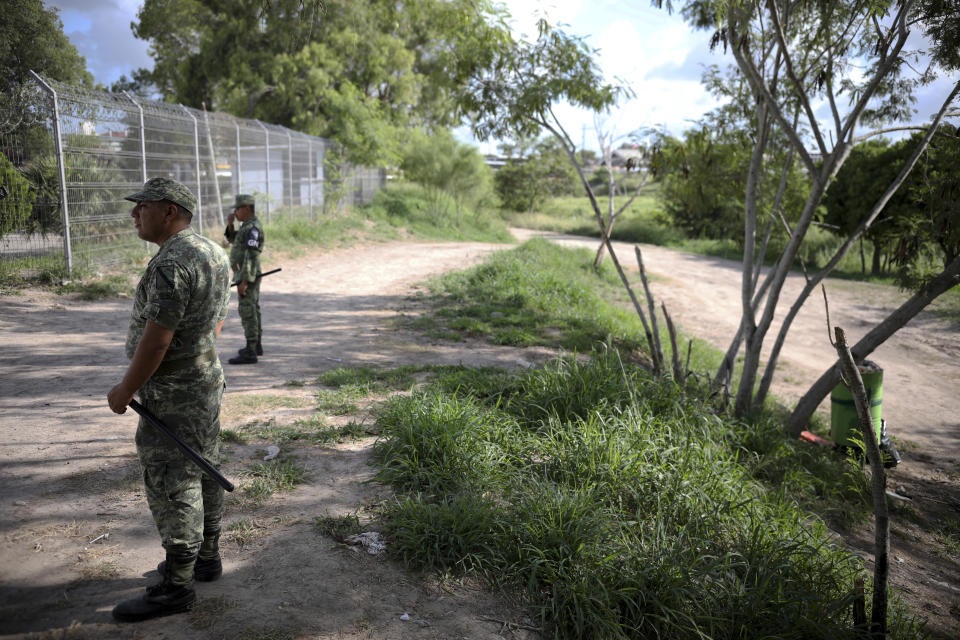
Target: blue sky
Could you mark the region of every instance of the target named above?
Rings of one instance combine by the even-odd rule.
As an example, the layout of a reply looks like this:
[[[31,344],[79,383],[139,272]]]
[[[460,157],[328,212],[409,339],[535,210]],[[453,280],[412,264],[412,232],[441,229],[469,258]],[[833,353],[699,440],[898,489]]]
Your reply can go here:
[[[695,120],[718,104],[699,83],[704,66],[710,64],[726,65],[732,63],[732,56],[708,50],[709,33],[693,31],[677,16],[651,7],[647,0],[510,0],[505,3],[514,17],[512,27],[517,33],[535,35],[537,19],[545,15],[551,23],[567,25],[566,30],[586,38],[588,43],[599,50],[598,61],[608,80],[618,79],[636,92],[635,97],[617,106],[602,122],[603,130],[615,136],[625,136],[633,130],[646,127],[661,127],[678,135]],[[143,0],[45,0],[47,5],[59,9],[65,32],[84,57],[97,82],[107,85],[137,68],[153,66],[146,43],[135,38],[129,28]],[[567,130],[577,143],[585,142],[587,148],[597,148],[593,114],[561,106],[557,112]],[[917,122],[926,120],[937,110],[956,78],[942,78],[919,94]],[[494,150],[494,144],[480,145],[487,152]],[[459,135],[462,139],[468,137],[462,130]]]

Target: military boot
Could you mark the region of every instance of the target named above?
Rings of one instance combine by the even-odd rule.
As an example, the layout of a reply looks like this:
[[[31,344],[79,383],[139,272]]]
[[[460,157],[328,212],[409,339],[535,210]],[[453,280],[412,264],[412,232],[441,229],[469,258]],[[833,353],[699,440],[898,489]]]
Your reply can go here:
[[[254,349],[247,347],[245,347],[239,351],[237,356],[229,359],[228,364],[252,364],[257,363],[258,359]]]
[[[255,353],[258,357],[263,355],[263,351],[261,341],[262,335],[258,337],[257,342],[255,348]]]
[[[193,586],[193,575],[196,555],[177,556],[168,552],[166,560],[163,564],[162,581],[158,584],[147,588],[145,595],[122,602],[114,608],[112,614],[115,619],[122,622],[136,622],[187,611],[192,608],[196,600],[196,596]]]
[[[218,580],[222,574],[222,563],[220,555],[218,542],[221,533],[219,529],[214,532],[204,532],[204,538],[194,568],[193,578],[199,582],[210,582]],[[162,561],[157,567],[158,574],[164,576],[167,561]]]

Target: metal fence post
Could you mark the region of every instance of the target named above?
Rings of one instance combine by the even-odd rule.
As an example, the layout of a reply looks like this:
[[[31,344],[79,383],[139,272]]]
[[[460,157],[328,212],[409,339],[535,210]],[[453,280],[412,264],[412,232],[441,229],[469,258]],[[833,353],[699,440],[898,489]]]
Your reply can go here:
[[[289,200],[288,204],[292,206],[294,202],[293,173],[292,143],[292,137],[289,129],[285,130],[288,141],[288,164],[287,166],[289,174]]]
[[[240,134],[239,124],[237,122],[235,117],[234,119],[234,123],[236,134],[236,190],[233,196],[243,192],[242,185],[242,172],[241,157]]]
[[[66,275],[70,277],[73,267],[72,249],[71,245],[69,213],[62,142],[58,99],[56,91],[38,74],[30,69],[30,74],[36,79],[43,89],[51,95],[53,100],[54,114],[53,122],[55,151],[57,157],[58,171],[58,176],[61,198],[61,207],[63,231],[63,237]]]
[[[266,126],[260,120],[255,120],[265,133],[266,165],[266,175],[265,179],[266,193],[267,220],[269,224],[271,218],[270,197],[270,155],[269,132]]]
[[[208,114],[204,104],[202,102],[208,149],[210,157],[211,168],[213,173],[214,190],[217,201],[220,225],[223,226],[225,223],[223,212],[222,201],[217,173],[216,156],[210,128]]]
[[[145,144],[145,129],[143,108],[127,90],[122,93],[124,93],[127,97],[139,110],[139,125],[141,156],[141,170],[143,183],[147,181],[146,149]]]
[[[194,144],[196,171],[197,193],[197,203],[198,231],[201,236],[203,233],[203,221],[202,198],[201,192],[202,190],[200,175],[199,140],[198,123],[197,119],[184,105],[179,105],[189,117],[193,120],[194,126]]]
[[[309,210],[310,219],[314,219],[313,202],[313,182],[315,177],[314,162],[314,158],[312,144],[312,137],[307,137],[308,147],[308,156],[309,160],[308,165],[309,172],[308,177],[308,188]]]

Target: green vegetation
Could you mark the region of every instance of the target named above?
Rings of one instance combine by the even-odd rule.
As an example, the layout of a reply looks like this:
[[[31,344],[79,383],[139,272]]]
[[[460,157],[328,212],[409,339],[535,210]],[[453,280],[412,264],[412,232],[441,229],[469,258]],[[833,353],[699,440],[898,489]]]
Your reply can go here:
[[[429,282],[428,286],[433,295],[434,314],[408,321],[410,325],[438,338],[486,337],[494,343],[520,346],[547,345],[586,352],[612,335],[617,345],[629,351],[640,351],[645,343],[643,332],[611,267],[606,263],[597,274],[592,267],[591,251],[565,249],[544,240],[535,239],[513,250],[494,253],[484,264],[459,272],[447,274]]]
[[[494,211],[481,208],[472,209],[458,202],[456,198],[445,191],[410,183],[389,186],[377,192],[371,204],[364,208],[365,216],[377,225],[384,225],[398,234],[401,229],[407,234],[418,238],[440,240],[478,241],[508,243],[514,241],[504,223]]]
[[[291,461],[277,458],[268,462],[255,465],[241,474],[244,479],[242,490],[244,499],[253,506],[259,506],[275,493],[289,491],[306,480],[307,473],[305,468]]]
[[[329,537],[339,541],[347,537],[362,532],[363,528],[356,513],[342,516],[333,516],[327,515],[315,518],[314,527],[318,534]]]
[[[858,559],[831,543],[826,526],[797,507],[797,501],[865,513],[869,490],[859,471],[851,474],[848,463],[824,451],[785,441],[774,415],[750,424],[717,416],[704,394],[652,379],[644,369],[622,362],[614,351],[604,351],[587,363],[565,358],[544,369],[512,373],[499,370],[467,369],[439,374],[425,389],[392,399],[377,415],[383,438],[375,445],[379,480],[391,484],[399,493],[383,514],[394,552],[412,566],[426,570],[482,576],[498,587],[525,594],[552,635],[562,638],[621,638],[643,636],[674,638],[729,637],[828,638],[855,637],[849,607],[854,577],[864,570]],[[920,637],[916,622],[898,613],[892,625],[899,637]]]
[[[123,275],[111,274],[98,279],[89,280],[71,281],[56,288],[59,294],[76,293],[81,300],[95,300],[118,297],[123,295],[132,296],[134,292],[135,284],[129,277]]]

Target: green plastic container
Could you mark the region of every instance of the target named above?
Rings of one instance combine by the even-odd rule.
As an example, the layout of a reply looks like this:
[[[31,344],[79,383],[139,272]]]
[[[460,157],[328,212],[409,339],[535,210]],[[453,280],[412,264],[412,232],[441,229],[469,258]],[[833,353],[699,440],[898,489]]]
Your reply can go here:
[[[851,437],[862,440],[859,428],[859,421],[852,392],[841,382],[831,391],[831,436],[834,442],[842,446],[854,446]],[[870,409],[870,413],[878,443],[881,438],[882,381],[883,369],[873,362],[866,359],[859,367],[866,391]]]

